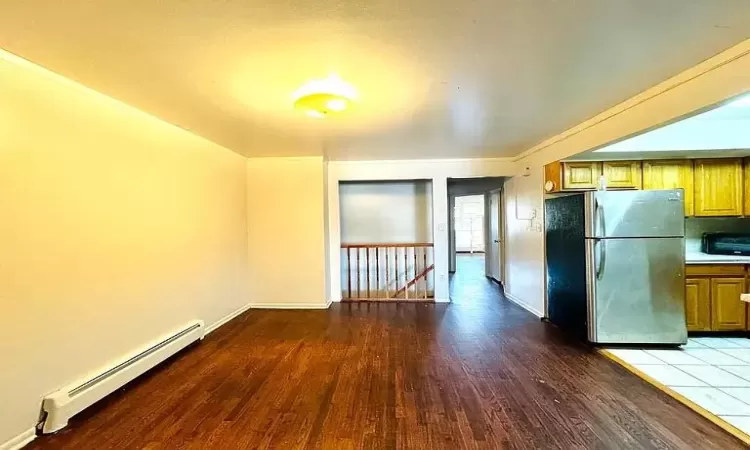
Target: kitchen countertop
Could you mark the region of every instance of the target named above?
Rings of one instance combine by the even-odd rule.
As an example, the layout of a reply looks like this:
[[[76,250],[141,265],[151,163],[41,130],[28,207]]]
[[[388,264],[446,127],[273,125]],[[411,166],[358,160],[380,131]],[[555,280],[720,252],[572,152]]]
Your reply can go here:
[[[750,256],[719,255],[715,255],[698,252],[686,252],[686,264],[750,264]]]

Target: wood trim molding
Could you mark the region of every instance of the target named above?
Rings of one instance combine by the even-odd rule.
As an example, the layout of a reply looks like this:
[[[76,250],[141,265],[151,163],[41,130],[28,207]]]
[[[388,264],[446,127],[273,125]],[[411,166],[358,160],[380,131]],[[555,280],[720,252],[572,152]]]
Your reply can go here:
[[[348,244],[342,243],[340,248],[399,248],[406,247],[410,248],[414,247],[423,248],[430,248],[434,247],[434,243],[354,243]]]
[[[205,335],[207,335],[213,331],[214,331],[240,315],[251,308],[252,304],[246,304],[229,314],[222,318],[218,321],[211,325],[206,328]]]
[[[504,293],[505,298],[515,304],[529,312],[537,317],[542,318],[543,314],[539,311],[536,310],[530,306],[524,303],[519,299],[511,294],[507,292]]]
[[[251,303],[249,308],[256,309],[327,309],[330,307],[332,300],[328,299],[325,304],[303,303]]]

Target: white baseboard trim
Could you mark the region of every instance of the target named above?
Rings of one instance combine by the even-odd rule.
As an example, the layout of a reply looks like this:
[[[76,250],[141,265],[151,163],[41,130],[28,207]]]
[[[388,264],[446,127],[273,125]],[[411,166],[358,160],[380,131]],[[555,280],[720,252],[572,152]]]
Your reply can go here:
[[[535,309],[526,304],[522,302],[511,294],[507,292],[503,293],[507,299],[515,304],[519,306],[538,317],[541,318],[543,317],[543,314]]]
[[[325,304],[297,303],[252,303],[249,308],[258,309],[328,309],[331,304],[331,299],[328,299]]]
[[[32,427],[31,429],[27,430],[13,438],[2,444],[0,444],[0,450],[16,450],[20,449],[32,441],[36,438],[36,430]]]
[[[436,303],[450,303],[450,298],[435,298],[434,301]]]
[[[207,327],[206,330],[205,335],[207,335],[243,313],[252,307],[252,304],[247,304],[234,311],[221,319],[215,323]]]

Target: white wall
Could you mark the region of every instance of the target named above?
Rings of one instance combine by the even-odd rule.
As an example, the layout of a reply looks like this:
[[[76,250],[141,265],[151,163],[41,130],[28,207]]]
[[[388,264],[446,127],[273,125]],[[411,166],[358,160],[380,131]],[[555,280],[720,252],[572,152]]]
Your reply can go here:
[[[327,307],[326,286],[327,267],[326,232],[325,164],[322,157],[302,157],[298,158],[253,158],[247,160],[248,250],[250,302],[255,307],[284,308],[323,308]]]
[[[432,188],[429,181],[396,181],[382,182],[349,182],[341,183],[339,189],[341,229],[341,243],[401,243],[432,242],[433,225],[432,208]]]
[[[0,52],[0,258],[0,301],[2,305],[2,326],[0,330],[0,445],[33,428],[37,421],[42,397],[194,319],[204,319],[209,327],[247,304],[246,273],[247,244],[245,196],[245,158],[12,56]]]
[[[544,315],[545,276],[544,267],[543,212],[543,192],[542,188],[543,170],[533,170],[528,177],[518,176],[507,180],[504,186],[503,193],[505,207],[504,214],[505,237],[504,241],[505,263],[505,290],[507,297],[540,317]]]

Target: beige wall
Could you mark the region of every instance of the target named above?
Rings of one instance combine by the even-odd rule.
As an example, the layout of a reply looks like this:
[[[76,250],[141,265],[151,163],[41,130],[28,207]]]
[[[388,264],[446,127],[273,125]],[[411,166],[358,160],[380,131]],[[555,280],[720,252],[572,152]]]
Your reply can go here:
[[[339,184],[341,243],[432,242],[433,225],[432,208],[432,187],[430,181],[394,180],[395,181],[343,182]]]
[[[505,221],[505,287],[508,297],[541,317],[544,311],[545,273],[544,275],[543,197],[542,184],[543,170],[533,170],[528,177],[518,176],[506,181],[503,192],[505,207],[504,213]]]
[[[247,251],[245,158],[30,64],[0,53],[0,260],[0,302],[3,320],[0,329],[0,444],[30,429],[37,421],[42,397],[193,319],[203,319],[209,326],[248,303],[245,284]]]
[[[249,284],[251,303],[256,307],[295,308],[321,308],[327,305],[326,286],[325,177],[325,163],[321,157],[302,157],[298,158],[252,158],[247,160],[248,217],[249,273]]]

